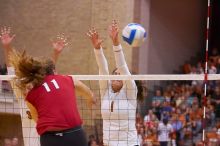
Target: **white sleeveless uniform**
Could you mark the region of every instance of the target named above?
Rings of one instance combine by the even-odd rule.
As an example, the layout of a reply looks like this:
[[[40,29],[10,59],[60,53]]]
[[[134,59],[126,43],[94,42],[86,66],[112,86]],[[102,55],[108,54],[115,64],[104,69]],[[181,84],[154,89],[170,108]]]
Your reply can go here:
[[[135,125],[137,101],[136,102],[137,94],[137,88],[134,80],[123,81],[123,86],[119,93],[113,93],[111,86],[111,81],[107,81],[101,80],[103,81],[99,81],[100,86],[101,100],[101,110],[103,121],[103,137],[104,145],[111,146],[130,146],[139,145],[138,139],[137,132]],[[113,49],[116,63],[116,67],[121,75],[131,75],[126,64],[124,56],[121,45],[117,46],[114,46]],[[102,49],[99,50],[95,49],[95,53],[96,59],[99,69],[99,75],[108,75],[109,73],[107,62]],[[113,111],[111,111],[111,105],[114,101],[113,107]]]
[[[19,89],[16,88],[13,81],[9,82],[11,83],[12,88],[17,100],[18,100],[20,112],[21,119],[22,125],[22,131],[24,142],[24,146],[40,146],[40,139],[38,134],[36,130],[36,122],[34,120],[30,120],[25,112],[29,110],[25,102],[24,98]],[[7,67],[8,75],[14,75],[15,73],[14,68],[12,67]]]

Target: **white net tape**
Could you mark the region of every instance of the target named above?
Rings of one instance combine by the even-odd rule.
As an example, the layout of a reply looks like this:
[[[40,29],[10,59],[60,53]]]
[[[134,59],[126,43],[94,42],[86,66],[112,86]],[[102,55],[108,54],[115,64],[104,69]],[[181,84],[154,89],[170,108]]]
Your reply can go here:
[[[162,81],[183,80],[204,80],[204,74],[158,74],[154,75],[72,75],[75,79],[82,80],[145,80],[158,81]],[[208,74],[207,79],[208,80],[220,80],[220,74]],[[11,80],[14,76],[12,75],[0,75],[0,80]]]

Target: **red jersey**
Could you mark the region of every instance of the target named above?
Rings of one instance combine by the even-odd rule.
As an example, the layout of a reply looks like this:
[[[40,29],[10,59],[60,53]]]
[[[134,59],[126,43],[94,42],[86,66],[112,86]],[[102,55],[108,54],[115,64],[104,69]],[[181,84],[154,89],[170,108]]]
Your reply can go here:
[[[42,84],[42,85],[33,88],[28,94],[26,98],[26,100],[32,104],[36,109],[38,113],[37,130],[39,135],[42,135],[44,132],[49,131],[55,129],[67,129],[72,128],[76,126],[80,126],[82,123],[77,107],[75,91],[74,83],[72,79],[73,78],[69,76],[55,75],[49,75],[47,76],[46,76]]]

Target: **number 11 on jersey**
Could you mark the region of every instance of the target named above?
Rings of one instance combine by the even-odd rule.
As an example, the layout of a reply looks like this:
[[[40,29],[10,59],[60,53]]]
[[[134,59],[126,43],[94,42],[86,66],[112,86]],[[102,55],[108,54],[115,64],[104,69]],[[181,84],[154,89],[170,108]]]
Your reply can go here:
[[[55,79],[51,80],[51,81],[56,89],[59,89],[59,86]],[[43,85],[48,93],[49,92],[51,91],[51,90],[47,83],[45,82]]]

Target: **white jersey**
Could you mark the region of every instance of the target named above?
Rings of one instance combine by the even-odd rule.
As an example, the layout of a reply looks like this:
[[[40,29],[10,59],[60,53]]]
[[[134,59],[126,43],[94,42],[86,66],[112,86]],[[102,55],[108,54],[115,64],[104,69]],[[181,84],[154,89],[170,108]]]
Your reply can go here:
[[[144,123],[149,122],[152,120],[149,115],[146,115],[144,118]]]
[[[120,92],[114,93],[111,87],[111,82],[103,80],[99,82],[100,84],[101,100],[102,98],[101,105],[101,110],[103,121],[103,137],[104,145],[111,146],[130,146],[139,145],[138,139],[137,132],[135,125],[137,101],[136,102],[137,94],[137,88],[134,80],[123,81],[123,86]],[[116,62],[116,66],[121,75],[131,75],[128,69],[127,65],[125,61],[124,56],[121,45],[113,47]],[[96,60],[99,67],[99,74],[105,75],[109,74],[107,62],[102,49],[98,50],[95,50]]]
[[[18,100],[20,112],[21,119],[22,125],[22,131],[24,142],[24,146],[40,146],[40,139],[38,134],[36,130],[36,124],[34,120],[30,120],[27,114],[25,113],[29,110],[26,104],[22,94],[21,94],[20,90],[18,90],[15,86],[13,82],[11,82],[11,84],[12,88],[17,100]],[[9,75],[14,75],[14,68],[12,67],[8,67],[7,70]]]
[[[168,141],[166,142],[170,141],[170,136],[169,135],[173,130],[172,125],[168,123],[166,126],[165,124],[161,122],[160,124],[159,122],[158,129],[158,133],[159,131],[158,137],[158,141],[163,142]]]

